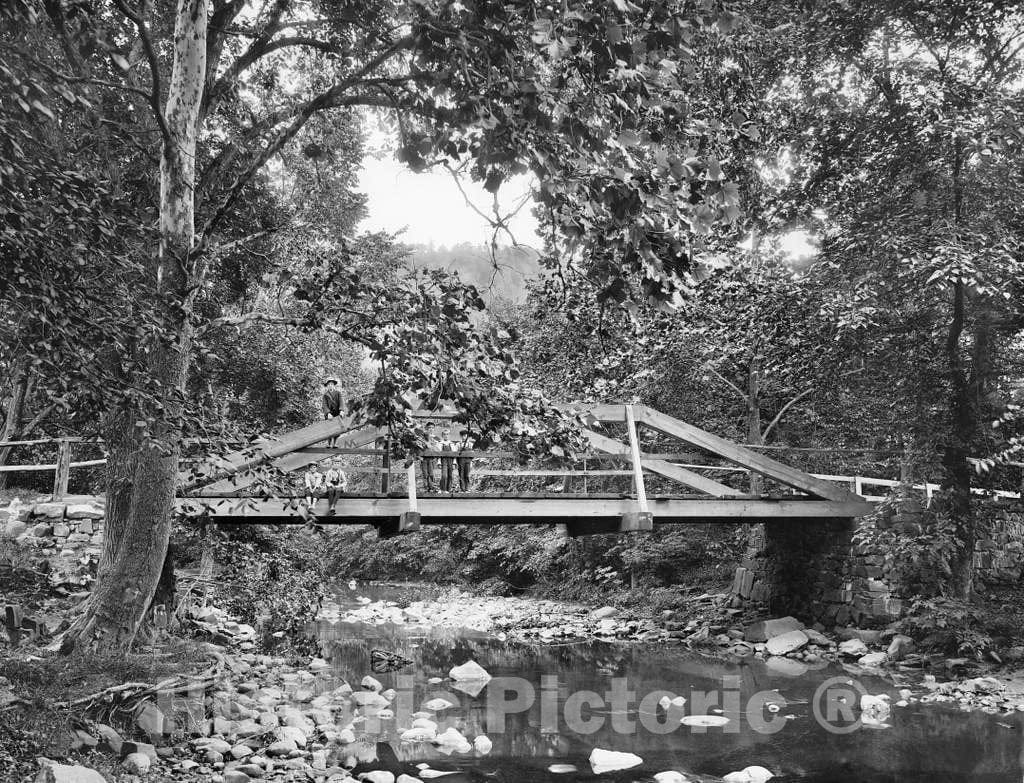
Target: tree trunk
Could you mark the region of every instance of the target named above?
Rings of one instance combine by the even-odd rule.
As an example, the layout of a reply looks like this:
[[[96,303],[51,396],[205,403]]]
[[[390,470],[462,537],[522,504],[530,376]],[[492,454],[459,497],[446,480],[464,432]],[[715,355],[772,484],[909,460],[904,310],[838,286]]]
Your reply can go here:
[[[973,561],[976,531],[971,498],[972,470],[968,461],[969,451],[976,432],[975,415],[971,399],[970,387],[960,347],[960,340],[964,330],[965,293],[963,283],[957,282],[954,286],[952,315],[947,336],[946,356],[950,378],[950,437],[943,454],[944,484],[950,493],[948,510],[960,542],[959,552],[951,565],[954,589],[962,598],[968,598],[973,590]]]
[[[5,413],[3,427],[0,431],[0,441],[9,441],[17,438],[20,430],[28,384],[28,373],[25,368],[23,361],[19,361],[12,370],[11,387],[11,398]],[[5,466],[10,456],[12,447],[4,446],[0,448],[0,466]],[[5,472],[0,472],[0,490],[7,487],[9,474]]]
[[[748,385],[746,398],[747,412],[747,443],[755,445],[763,445],[761,424],[760,397],[760,360],[755,351],[750,358],[748,366]],[[751,472],[749,476],[749,490],[752,495],[762,494],[763,486],[762,478],[758,473]]]
[[[166,129],[160,164],[160,248],[149,268],[155,284],[168,300],[164,333],[142,349],[149,379],[160,395],[149,414],[153,420],[149,438],[142,439],[136,430],[121,430],[112,463],[108,466],[108,486],[114,493],[108,515],[109,534],[105,538],[102,565],[94,590],[79,621],[71,631],[71,641],[84,639],[103,647],[125,649],[133,642],[156,590],[167,555],[180,456],[180,427],[192,339],[190,321],[193,285],[196,275],[194,250],[194,197],[195,157],[199,112],[205,75],[208,0],[179,0],[175,24],[173,65],[164,117]],[[133,427],[133,419],[116,423],[115,428]]]
[[[966,599],[971,597],[973,590],[973,566],[976,537],[976,522],[971,496],[972,470],[968,457],[977,437],[979,409],[974,405],[972,382],[967,369],[960,343],[966,327],[967,292],[962,280],[957,280],[953,287],[952,309],[946,343],[946,359],[950,382],[950,437],[943,454],[944,485],[949,491],[949,511],[960,545],[956,556],[951,564],[954,589],[959,596]],[[963,144],[954,133],[952,148],[953,221],[958,228],[961,224],[963,207],[963,186],[962,171],[964,156]],[[983,354],[987,353],[987,338],[981,348]]]

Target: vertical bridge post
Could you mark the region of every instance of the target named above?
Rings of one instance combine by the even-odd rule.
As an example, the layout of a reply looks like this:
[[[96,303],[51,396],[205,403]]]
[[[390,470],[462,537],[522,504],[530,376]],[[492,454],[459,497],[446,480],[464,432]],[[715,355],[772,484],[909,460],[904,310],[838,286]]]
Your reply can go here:
[[[653,529],[653,515],[649,510],[644,482],[642,462],[633,406],[625,405],[625,419],[628,432],[634,481],[638,504],[638,511],[624,514],[620,526],[621,532],[648,531]]]
[[[418,510],[418,504],[416,482],[416,472],[417,459],[411,459],[407,471],[408,494],[409,510],[401,514],[399,518],[396,533],[409,532],[421,529],[421,516]]]
[[[58,450],[53,491],[53,500],[62,500],[67,493],[68,489],[71,456],[71,441],[67,438],[61,438],[58,442]]]

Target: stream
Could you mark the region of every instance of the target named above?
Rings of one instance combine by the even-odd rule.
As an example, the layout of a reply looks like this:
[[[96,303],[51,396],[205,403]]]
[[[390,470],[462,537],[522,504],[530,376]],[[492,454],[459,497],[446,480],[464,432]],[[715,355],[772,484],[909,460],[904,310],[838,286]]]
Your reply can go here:
[[[856,679],[835,664],[794,674],[756,659],[733,662],[706,657],[676,646],[586,641],[536,645],[504,640],[479,630],[415,624],[334,622],[321,619],[315,628],[335,682],[346,681],[358,690],[361,677],[371,672],[371,650],[395,651],[414,662],[397,671],[373,674],[384,687],[397,690],[392,717],[368,720],[362,729],[365,754],[403,765],[428,764],[430,769],[459,773],[439,778],[445,781],[503,781],[650,780],[657,773],[675,770],[691,779],[718,778],[756,764],[769,770],[780,780],[865,782],[898,781],[1022,781],[1024,712],[1005,717],[916,702],[894,707],[879,727],[859,724],[846,706],[857,701],[856,687],[872,695],[889,694],[894,703],[901,698],[893,683],[880,677]],[[457,752],[425,742],[401,740],[425,701],[446,699],[451,706],[437,712],[438,733],[455,726],[469,741],[484,734],[493,746],[486,752]],[[341,608],[365,605],[367,600],[407,602],[416,596],[407,586],[341,585],[334,599]],[[643,764],[597,775],[589,760],[594,748],[637,754]],[[450,668],[473,660],[495,678],[485,685],[447,680]],[[703,714],[718,726],[685,725]]]

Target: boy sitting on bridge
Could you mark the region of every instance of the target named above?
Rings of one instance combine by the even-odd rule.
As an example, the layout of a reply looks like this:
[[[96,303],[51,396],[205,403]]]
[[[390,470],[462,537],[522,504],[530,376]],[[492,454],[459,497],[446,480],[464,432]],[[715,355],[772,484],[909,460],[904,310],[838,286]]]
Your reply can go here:
[[[304,475],[304,482],[306,490],[306,510],[308,514],[312,514],[317,498],[323,493],[325,484],[325,475],[321,472],[318,463],[313,463],[307,469]]]
[[[327,490],[327,494],[329,506],[329,514],[334,515],[335,509],[339,494],[345,491],[347,487],[347,478],[340,465],[340,461],[336,458],[331,460],[330,466],[324,475],[324,480]]]

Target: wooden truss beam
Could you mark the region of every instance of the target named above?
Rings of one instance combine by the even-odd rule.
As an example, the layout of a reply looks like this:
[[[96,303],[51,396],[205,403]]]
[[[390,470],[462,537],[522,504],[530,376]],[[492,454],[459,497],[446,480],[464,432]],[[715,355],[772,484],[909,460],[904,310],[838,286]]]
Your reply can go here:
[[[418,497],[416,503],[419,520],[423,525],[453,523],[482,524],[539,524],[596,521],[613,521],[617,530],[625,515],[636,511],[638,501],[630,497],[587,498],[583,497],[495,497],[457,495],[453,497]],[[655,523],[719,521],[731,520],[751,523],[792,518],[849,518],[871,513],[873,505],[861,500],[842,502],[787,498],[761,499],[680,498],[653,496],[648,498],[648,507]],[[298,511],[298,498],[260,500],[249,498],[181,498],[176,501],[177,511],[184,513],[207,513],[218,522],[266,524],[275,523],[300,524],[306,521]],[[324,524],[368,524],[396,520],[409,511],[409,497],[343,496],[338,502],[335,516],[327,515],[327,500],[319,500],[314,507],[317,522]]]
[[[840,486],[814,477],[800,470],[791,467],[676,419],[645,406],[637,406],[638,418],[644,425],[696,447],[706,450],[728,461],[745,467],[769,478],[807,493],[814,497],[843,503],[855,500],[857,496]]]
[[[641,463],[644,469],[716,497],[745,497],[744,493],[700,474],[672,464],[664,460],[641,457]],[[584,430],[594,450],[617,455],[631,455],[631,447],[614,439],[591,430]]]

